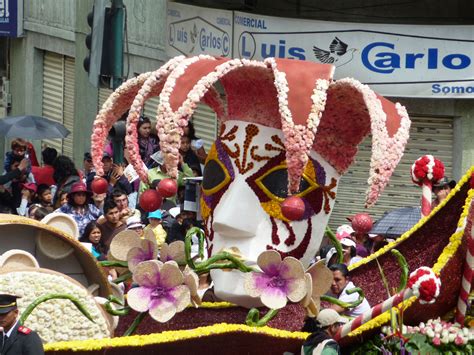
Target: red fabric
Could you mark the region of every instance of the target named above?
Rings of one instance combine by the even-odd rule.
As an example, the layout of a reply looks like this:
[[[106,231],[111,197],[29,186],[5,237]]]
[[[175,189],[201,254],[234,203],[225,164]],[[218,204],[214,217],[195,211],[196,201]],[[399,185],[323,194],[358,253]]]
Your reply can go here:
[[[37,185],[44,184],[48,184],[46,185],[50,186],[55,184],[53,177],[54,170],[52,166],[46,165],[42,167],[36,166],[32,166],[32,173],[34,176]]]
[[[32,144],[33,143],[28,143],[27,148],[29,159],[33,167],[36,166],[40,166],[39,162],[38,161],[34,147]]]

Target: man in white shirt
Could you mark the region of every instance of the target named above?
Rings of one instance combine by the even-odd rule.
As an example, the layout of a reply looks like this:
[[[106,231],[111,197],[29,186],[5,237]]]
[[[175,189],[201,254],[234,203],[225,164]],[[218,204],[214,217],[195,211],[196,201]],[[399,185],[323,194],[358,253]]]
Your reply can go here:
[[[347,291],[356,287],[349,279],[347,266],[344,264],[332,264],[329,268],[333,273],[333,282],[330,291],[328,295],[338,299],[343,302],[350,303],[357,301],[359,294],[355,292],[348,295]],[[361,304],[353,308],[344,308],[333,303],[330,308],[335,310],[342,315],[350,317],[355,317],[367,311],[371,308],[365,297]]]

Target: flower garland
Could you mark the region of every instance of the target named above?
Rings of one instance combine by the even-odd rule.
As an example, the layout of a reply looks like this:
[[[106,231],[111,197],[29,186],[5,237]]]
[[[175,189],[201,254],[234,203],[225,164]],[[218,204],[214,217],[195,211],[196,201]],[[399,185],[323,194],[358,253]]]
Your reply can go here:
[[[436,212],[449,202],[464,184],[468,183],[471,176],[474,171],[474,166],[466,173],[457,185],[451,192],[448,197],[437,206],[428,217],[422,219],[414,226],[395,241],[389,244],[370,256],[353,265],[349,266],[349,271],[353,269],[369,262],[387,252],[403,241],[408,238],[436,214]],[[458,229],[450,238],[448,245],[444,249],[432,269],[435,274],[439,275],[441,271],[461,245],[464,232],[465,219],[469,211],[469,207],[474,196],[474,189],[470,189],[468,193],[461,215],[458,222]],[[354,337],[374,328],[378,328],[390,320],[390,312],[388,311],[364,324],[347,335],[350,337]],[[406,310],[418,299],[414,296],[400,304],[399,308]]]
[[[301,176],[309,158],[308,156],[314,141],[316,132],[323,112],[326,104],[326,92],[329,86],[329,80],[316,79],[316,84],[311,97],[313,103],[305,126],[295,124],[289,107],[288,98],[289,86],[285,72],[278,70],[278,66],[275,58],[267,58],[264,62],[271,68],[274,74],[274,82],[278,95],[279,110],[282,122],[282,129],[285,139],[286,158],[288,169],[288,191],[295,194],[298,190]]]
[[[241,324],[234,324],[220,323],[209,326],[201,327],[189,330],[167,331],[160,333],[145,335],[139,335],[107,339],[79,341],[71,341],[48,344],[45,345],[45,351],[65,351],[69,350],[76,351],[90,351],[110,348],[129,347],[140,347],[155,344],[160,344],[206,337],[238,332],[252,334],[260,334],[278,338],[295,339],[303,341],[308,337],[309,333],[303,332],[293,332],[271,328],[266,326],[262,327],[252,327]]]
[[[230,60],[218,65],[214,70],[201,78],[189,92],[186,99],[181,105],[176,112],[173,112],[170,103],[170,97],[177,80],[185,71],[181,66],[188,66],[202,59],[212,59],[212,57],[204,56],[189,58],[189,62],[184,63],[178,68],[170,75],[160,96],[160,104],[158,108],[157,123],[157,129],[160,139],[160,145],[165,157],[165,163],[171,175],[177,172],[177,166],[179,155],[180,137],[182,132],[182,128],[186,126],[189,118],[194,112],[195,108],[202,98],[210,104],[217,103],[211,107],[218,113],[218,118],[222,121],[227,118],[227,114],[224,103],[216,91],[211,86],[228,73],[238,68],[245,66],[252,66],[265,68],[264,64],[260,62],[237,59]],[[166,127],[170,129],[175,129],[172,135]],[[168,120],[164,119],[168,116]]]
[[[160,146],[164,156],[164,163],[166,167],[168,175],[173,178],[177,178],[178,174],[177,164],[180,155],[179,151],[180,141],[182,133],[182,127],[186,125],[180,126],[176,116],[182,117],[188,117],[192,114],[191,110],[180,107],[177,112],[174,112],[171,106],[170,97],[174,90],[176,85],[177,79],[184,74],[187,68],[200,60],[216,60],[214,57],[206,55],[200,55],[194,57],[188,58],[181,61],[169,75],[161,92],[160,97],[160,101],[157,112],[157,117],[156,127],[158,135],[160,139]]]
[[[141,74],[137,77],[130,79],[125,82],[110,95],[103,105],[96,118],[93,124],[93,131],[91,137],[91,154],[94,166],[97,175],[100,176],[104,175],[102,159],[104,148],[108,133],[116,121],[128,108],[132,103],[133,98],[139,89],[150,75],[153,73],[151,72]]]
[[[170,60],[159,69],[151,74],[146,80],[136,95],[134,99],[127,118],[126,129],[127,133],[125,139],[126,147],[130,155],[130,162],[142,181],[148,185],[148,175],[143,166],[143,162],[139,153],[137,126],[142,109],[145,102],[150,97],[159,95],[163,86],[163,82],[169,74],[180,62],[184,60],[185,56],[179,56]]]

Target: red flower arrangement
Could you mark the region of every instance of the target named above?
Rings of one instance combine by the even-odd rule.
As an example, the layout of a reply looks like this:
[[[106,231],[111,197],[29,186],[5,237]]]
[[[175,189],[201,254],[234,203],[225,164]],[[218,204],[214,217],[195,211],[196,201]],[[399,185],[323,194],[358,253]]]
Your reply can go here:
[[[436,159],[431,155],[424,155],[415,161],[415,162],[412,166],[411,173],[412,181],[420,186],[422,185],[424,180],[432,181],[430,182],[435,183],[440,181],[444,176],[445,170],[444,164],[440,160]]]

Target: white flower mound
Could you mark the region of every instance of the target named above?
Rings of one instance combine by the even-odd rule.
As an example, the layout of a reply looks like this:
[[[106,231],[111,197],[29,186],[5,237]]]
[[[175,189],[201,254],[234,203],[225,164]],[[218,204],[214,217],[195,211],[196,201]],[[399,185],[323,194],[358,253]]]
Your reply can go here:
[[[92,316],[96,323],[93,323],[82,314],[70,300],[58,299],[49,300],[37,306],[27,319],[24,325],[37,331],[44,343],[74,340],[97,339],[111,336],[106,319],[92,296],[82,287],[61,276],[32,271],[13,271],[7,274],[0,275],[0,288],[2,292],[15,294],[22,297],[17,300],[20,313],[39,296],[52,293],[66,293],[77,297]]]

